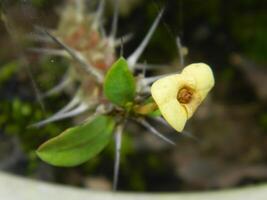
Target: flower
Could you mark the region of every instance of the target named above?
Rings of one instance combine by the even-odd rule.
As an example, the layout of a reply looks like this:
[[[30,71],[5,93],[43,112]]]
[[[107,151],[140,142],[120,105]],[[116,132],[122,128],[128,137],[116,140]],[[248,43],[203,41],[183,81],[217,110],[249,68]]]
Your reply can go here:
[[[179,132],[183,130],[187,120],[193,115],[197,108],[200,104],[205,98],[214,85],[214,80],[213,73],[210,67],[203,63],[195,63],[185,67],[181,73],[168,76],[160,79],[153,83],[151,89],[151,93],[153,98],[158,106],[160,111],[162,115],[165,119],[173,128]]]

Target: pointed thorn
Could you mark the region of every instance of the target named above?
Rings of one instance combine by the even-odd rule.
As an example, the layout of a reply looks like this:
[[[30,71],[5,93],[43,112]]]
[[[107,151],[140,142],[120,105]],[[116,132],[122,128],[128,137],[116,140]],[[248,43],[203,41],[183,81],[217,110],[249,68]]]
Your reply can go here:
[[[78,62],[79,62],[81,69],[85,71],[87,73],[91,75],[100,83],[102,83],[104,79],[103,74],[99,71],[89,64],[82,54],[81,54],[75,50],[69,47],[59,39],[54,36],[49,32],[46,30],[43,31],[56,43],[68,52],[72,58]]]
[[[65,54],[67,53],[63,50],[52,49],[42,48],[31,48],[28,50],[32,52],[39,53],[48,55],[57,56],[68,57],[68,54]]]
[[[84,0],[75,0],[77,1],[73,1],[75,2],[76,10],[76,20],[79,22],[81,22],[83,18],[84,8]]]
[[[71,82],[72,81],[70,77],[66,77],[66,74],[65,76],[61,82],[57,85],[48,91],[46,92],[42,95],[41,94],[41,98],[45,98],[51,96],[60,92],[64,90]]]
[[[76,106],[80,103],[81,103],[80,100],[80,96],[76,95],[75,95],[73,99],[65,106],[56,113],[56,115],[62,114],[67,112],[74,108]]]
[[[164,125],[170,127],[168,123],[161,117],[155,117],[151,118],[154,119]]]
[[[28,35],[27,38],[29,40],[31,40],[41,42],[52,43],[53,41],[52,42],[51,38],[44,36],[40,34],[34,33],[32,33]]]
[[[160,76],[156,76],[145,78],[144,77],[144,81],[145,85],[149,85],[156,81],[157,80],[166,76],[167,75],[158,75]]]
[[[113,0],[114,2],[114,12],[113,17],[111,30],[110,35],[109,37],[114,40],[116,36],[117,32],[118,22],[119,8],[119,4],[118,0]]]
[[[124,44],[128,42],[132,39],[134,34],[130,33],[128,34],[127,34],[123,36],[119,39],[116,39],[114,43],[114,46],[117,47],[121,45],[121,44]],[[123,43],[122,42],[123,40]]]
[[[135,67],[135,65],[138,60],[148,44],[148,43],[150,40],[159,23],[162,16],[164,12],[164,9],[162,9],[154,21],[152,25],[147,34],[141,43],[133,53],[129,56],[127,60],[130,68],[133,70]]]
[[[80,104],[79,106],[72,110],[66,113],[56,114],[44,120],[34,124],[30,125],[30,127],[40,128],[41,127],[49,123],[50,123],[64,119],[76,116],[88,110],[89,109],[88,105],[84,104]]]
[[[178,50],[179,57],[180,63],[180,67],[183,68],[184,66],[184,59],[183,48],[180,37],[177,37],[176,39],[176,43]]]
[[[136,63],[135,68],[136,69],[142,70],[144,67],[148,70],[153,69],[151,70],[162,69],[164,67],[166,67],[166,65],[151,64],[143,63]]]
[[[99,28],[101,23],[102,19],[101,20],[104,11],[105,5],[105,0],[100,0],[100,2],[99,2],[97,10],[95,16],[93,23],[93,27],[95,30]]]
[[[145,127],[152,133],[166,142],[170,144],[175,146],[176,145],[173,141],[166,137],[162,134],[156,129],[152,126],[146,121],[142,119],[138,121],[140,123]]]
[[[182,135],[192,139],[198,142],[201,140],[198,138],[190,132],[188,131],[184,131],[183,130]]]
[[[120,124],[117,128],[115,134],[115,159],[114,163],[113,184],[113,191],[116,191],[117,189],[119,173],[120,160],[121,146],[122,140],[123,124]]]

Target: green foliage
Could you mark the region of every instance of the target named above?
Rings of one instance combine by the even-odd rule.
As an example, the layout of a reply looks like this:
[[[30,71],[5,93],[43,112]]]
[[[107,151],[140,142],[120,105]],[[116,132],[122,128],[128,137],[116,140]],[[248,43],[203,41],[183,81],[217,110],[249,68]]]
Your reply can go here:
[[[14,62],[10,62],[2,66],[1,65],[0,72],[0,82],[3,82],[7,80],[16,72],[18,68],[18,64],[17,61],[12,61]]]
[[[33,151],[38,145],[42,141],[46,138],[55,136],[54,133],[60,131],[64,126],[60,127],[54,124],[51,124],[41,129],[40,129],[37,134],[35,129],[26,128],[31,124],[44,118],[42,111],[38,108],[41,106],[37,103],[34,104],[15,98],[16,99],[0,101],[0,106],[1,110],[0,115],[0,124],[4,126],[1,127],[5,134],[15,136],[21,140],[21,144],[23,148],[27,153]]]
[[[59,83],[62,78],[62,74],[67,73],[71,74],[70,73],[65,71],[65,70],[68,66],[68,62],[66,59],[58,57],[43,57],[45,58],[41,58],[40,61],[38,68],[34,66],[33,65],[32,69],[39,70],[35,72],[34,77],[36,78],[37,84],[41,86],[41,89],[45,91],[50,89],[54,87],[55,85]]]
[[[37,151],[38,156],[44,161],[50,164],[57,166],[65,166],[63,167],[75,166],[83,163],[93,157],[97,154],[107,145],[111,138],[112,132],[114,128],[115,122],[111,117],[105,116],[99,116],[91,121],[87,122],[82,125],[74,127],[68,129],[58,136],[48,141],[39,147]]]
[[[122,57],[116,62],[115,62],[107,73],[104,84],[104,93],[107,98],[113,103],[117,105],[125,107],[129,102],[133,102],[134,101],[136,85],[135,86],[135,81],[134,77],[128,68],[128,66],[127,61],[123,58]]]

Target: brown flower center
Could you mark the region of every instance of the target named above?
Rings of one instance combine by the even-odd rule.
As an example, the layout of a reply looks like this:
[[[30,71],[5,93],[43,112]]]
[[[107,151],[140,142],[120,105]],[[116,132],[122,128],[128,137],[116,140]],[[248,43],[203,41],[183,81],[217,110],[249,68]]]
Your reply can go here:
[[[186,104],[190,102],[193,96],[193,92],[192,89],[191,89],[187,87],[184,87],[180,89],[177,95],[177,99],[180,103],[185,104]]]

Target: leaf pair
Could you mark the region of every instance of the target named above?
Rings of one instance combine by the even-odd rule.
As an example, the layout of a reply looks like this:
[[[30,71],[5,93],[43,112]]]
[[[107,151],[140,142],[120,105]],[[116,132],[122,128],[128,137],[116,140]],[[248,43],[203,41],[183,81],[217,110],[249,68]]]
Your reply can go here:
[[[107,145],[111,138],[115,125],[115,120],[109,116],[101,115],[90,121],[78,126],[68,129],[56,137],[51,139],[39,147],[37,154],[43,161],[56,166],[62,166],[67,167],[79,165],[85,162],[99,153]],[[129,71],[127,61],[121,57],[117,62],[112,65],[106,76],[104,84],[104,95],[113,103],[122,107],[126,107],[128,103],[134,101],[135,93],[135,81],[131,72]]]

